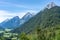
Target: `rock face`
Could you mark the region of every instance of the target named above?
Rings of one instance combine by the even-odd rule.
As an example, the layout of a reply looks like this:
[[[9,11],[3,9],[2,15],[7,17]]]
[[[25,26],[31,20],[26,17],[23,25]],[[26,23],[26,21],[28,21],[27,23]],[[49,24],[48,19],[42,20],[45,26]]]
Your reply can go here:
[[[51,2],[51,3],[47,5],[48,10],[49,9],[57,5],[53,2]]]

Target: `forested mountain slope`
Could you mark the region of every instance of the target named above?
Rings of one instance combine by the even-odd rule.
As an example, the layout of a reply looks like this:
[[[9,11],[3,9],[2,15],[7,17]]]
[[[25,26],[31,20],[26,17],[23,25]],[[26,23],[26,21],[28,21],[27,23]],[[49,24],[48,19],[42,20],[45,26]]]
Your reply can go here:
[[[39,27],[43,29],[47,27],[53,27],[60,24],[60,7],[58,6],[57,6],[50,8],[51,9],[46,8],[42,11],[40,11],[37,15],[32,18],[27,22],[25,23],[20,27],[16,28],[13,32],[21,33],[22,32],[29,33],[30,32],[39,26]]]

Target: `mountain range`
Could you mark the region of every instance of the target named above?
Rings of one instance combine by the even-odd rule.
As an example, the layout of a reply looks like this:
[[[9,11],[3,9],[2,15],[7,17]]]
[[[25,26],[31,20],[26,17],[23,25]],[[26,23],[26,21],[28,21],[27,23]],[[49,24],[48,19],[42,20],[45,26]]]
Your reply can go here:
[[[34,31],[37,32],[35,31],[38,27],[39,28],[42,30],[50,30],[50,32],[52,28],[59,29],[60,27],[60,6],[58,6],[53,3],[47,5],[49,6],[47,7],[43,10],[37,13],[35,16],[30,13],[29,12],[20,19],[18,16],[13,17],[12,19],[8,19],[6,22],[6,20],[4,21],[0,24],[1,26],[1,27],[5,28],[9,28],[14,29],[10,32],[18,33],[19,33],[19,34],[23,32],[28,33],[30,33]]]
[[[19,27],[13,30],[13,32],[19,33],[26,32],[24,33],[29,33],[33,31],[37,28],[39,28],[43,30],[43,29],[53,27],[51,28],[56,27],[56,28],[60,27],[56,25],[60,25],[60,6],[55,6],[57,5],[53,6],[54,4],[50,6],[50,8],[48,7],[47,9],[47,7],[42,11],[38,12],[37,15],[36,15],[29,20]]]
[[[0,22],[1,29],[3,26],[4,30],[6,28],[14,29],[18,27],[29,20],[32,16],[33,18],[33,16],[29,11],[27,14],[26,12],[26,16],[25,14],[22,18],[20,18],[17,16],[16,16],[11,19],[8,19],[4,20],[1,24]]]

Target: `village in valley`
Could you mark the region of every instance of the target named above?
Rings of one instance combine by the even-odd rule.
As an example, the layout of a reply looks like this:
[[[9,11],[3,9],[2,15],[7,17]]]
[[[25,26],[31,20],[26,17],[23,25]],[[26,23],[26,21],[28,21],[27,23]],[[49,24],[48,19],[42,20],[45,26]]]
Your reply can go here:
[[[0,40],[1,40],[1,36],[3,40],[5,38],[7,40],[18,40],[18,36],[17,38],[18,34],[17,33],[13,33],[9,32],[13,29],[6,29],[4,30],[0,30]]]

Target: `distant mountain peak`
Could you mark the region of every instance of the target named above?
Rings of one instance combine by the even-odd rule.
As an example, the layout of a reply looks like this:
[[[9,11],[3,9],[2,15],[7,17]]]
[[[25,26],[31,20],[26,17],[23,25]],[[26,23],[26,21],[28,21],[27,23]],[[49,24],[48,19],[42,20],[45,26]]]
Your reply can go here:
[[[26,15],[33,15],[29,12],[28,11]]]
[[[32,15],[30,12],[27,12],[22,18],[24,19],[26,17]]]
[[[14,16],[16,17],[12,17],[15,18],[19,19],[19,16]]]
[[[51,2],[51,3],[47,5],[48,10],[49,9],[57,5],[53,2]]]
[[[16,16],[11,19],[13,20],[20,20],[19,16]]]
[[[29,12],[27,12],[26,15],[23,16],[22,19],[26,20],[31,18],[33,15]]]

